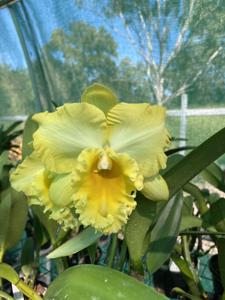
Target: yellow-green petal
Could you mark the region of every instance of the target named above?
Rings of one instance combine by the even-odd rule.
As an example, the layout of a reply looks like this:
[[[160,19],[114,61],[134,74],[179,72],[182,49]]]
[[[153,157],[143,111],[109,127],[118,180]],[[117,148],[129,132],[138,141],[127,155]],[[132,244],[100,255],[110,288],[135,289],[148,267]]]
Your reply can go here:
[[[49,196],[54,205],[55,205],[59,207],[65,207],[69,205],[71,203],[72,199],[71,199],[74,192],[74,190],[72,187],[71,176],[72,178],[72,173],[64,175],[59,175],[54,178],[50,186],[49,191]]]
[[[96,83],[89,87],[85,90],[81,97],[81,102],[85,102],[96,106],[106,114],[107,114],[110,109],[118,103],[118,99],[117,97],[112,90],[105,86],[101,84]]]
[[[46,112],[37,114],[33,116],[33,119],[39,123],[39,128],[33,135],[34,140],[33,143],[34,148],[38,153],[44,163],[49,170],[59,173],[66,173],[71,171],[74,169],[76,162],[78,156],[82,150],[88,147],[100,147],[105,143],[106,133],[106,121],[105,114],[96,107],[87,103],[75,103],[71,104],[66,104],[59,108],[58,108],[56,112],[50,113]]]
[[[113,107],[109,112],[107,116],[107,120],[109,128],[109,145],[116,153],[127,153],[138,163],[140,170],[145,177],[149,177],[158,174],[159,170],[166,167],[167,156],[165,155],[164,151],[168,146],[170,142],[169,135],[165,127],[165,109],[160,106],[152,106],[146,103],[140,104],[132,104],[122,103]]]
[[[23,161],[12,173],[10,177],[11,184],[13,188],[19,192],[23,192],[28,196],[33,196],[36,192],[35,185],[36,181],[41,182],[43,181],[44,171],[44,166],[43,164],[37,156],[36,153],[33,153]]]
[[[142,191],[141,191],[145,197],[153,201],[167,201],[169,198],[169,190],[166,182],[161,175],[158,175],[153,177],[145,179],[144,182],[144,187]]]
[[[29,205],[39,205],[43,207],[44,212],[49,212],[50,218],[55,220],[62,225],[64,229],[71,228],[77,228],[78,224],[78,219],[74,216],[73,212],[73,208],[68,205],[71,200],[71,197],[69,185],[71,184],[71,180],[70,175],[63,175],[54,177],[51,173],[47,171],[35,152],[34,152],[22,162],[11,175],[11,182],[12,186],[15,190],[24,192],[28,199]],[[60,205],[57,205],[57,201],[60,199]],[[57,198],[56,192],[59,193]],[[60,188],[58,187],[60,182]],[[51,188],[53,191],[50,192]]]

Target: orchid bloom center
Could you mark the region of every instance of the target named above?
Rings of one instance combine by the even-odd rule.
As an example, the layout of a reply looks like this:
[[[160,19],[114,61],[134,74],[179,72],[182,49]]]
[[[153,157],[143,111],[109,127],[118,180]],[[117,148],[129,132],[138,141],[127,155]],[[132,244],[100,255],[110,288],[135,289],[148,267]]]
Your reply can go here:
[[[108,154],[107,154],[105,150],[100,156],[100,158],[97,165],[97,168],[99,171],[104,170],[111,170],[112,168],[112,161]]]

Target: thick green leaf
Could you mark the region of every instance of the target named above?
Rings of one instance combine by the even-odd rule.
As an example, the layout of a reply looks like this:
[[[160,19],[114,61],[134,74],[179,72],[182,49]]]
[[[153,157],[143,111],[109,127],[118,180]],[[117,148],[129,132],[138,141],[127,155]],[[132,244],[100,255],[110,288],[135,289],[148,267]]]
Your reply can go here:
[[[181,217],[182,207],[183,203],[183,199],[180,193],[172,198],[167,204],[164,208],[159,216],[159,218],[156,223],[151,232],[151,238],[149,250],[146,257],[147,266],[150,272],[154,273],[167,259],[170,255],[176,241],[177,236],[179,232]]]
[[[149,243],[150,237],[148,233],[151,225],[155,216],[156,210],[156,202],[151,201],[147,199],[140,193],[138,193],[137,198],[137,206],[136,208],[130,217],[127,224],[125,228],[125,236],[126,242],[128,247],[129,255],[133,268],[140,271],[142,270],[142,259],[144,255],[147,250]]]
[[[32,141],[33,137],[32,137],[34,132],[38,129],[38,124],[34,121],[32,120],[32,116],[33,115],[29,116],[25,124],[23,135],[23,140],[22,151],[23,159],[27,158],[25,157],[31,154],[33,150]]]
[[[86,248],[95,242],[102,234],[103,233],[97,232],[93,227],[89,227],[85,229],[80,233],[73,238],[63,244],[48,255],[48,258],[52,259],[53,258],[61,257],[71,255],[80,251]]]
[[[169,171],[164,174],[164,178],[167,182],[169,189],[171,198],[174,195],[188,182],[208,166],[225,153],[225,128],[224,128],[218,132],[203,143],[180,161],[173,167],[169,169]]]
[[[60,300],[64,299],[71,300],[120,300],[134,300],[138,299],[145,300],[166,300],[167,298],[161,294],[157,293],[154,289],[143,284],[132,277],[113,269],[105,267],[93,265],[81,265],[70,268],[58,276],[49,287],[43,300]]]
[[[101,84],[96,83],[89,87],[85,90],[81,97],[81,102],[85,102],[96,106],[100,109],[106,114],[107,114],[110,109],[115,105],[118,103],[118,99],[116,95],[107,87]]]

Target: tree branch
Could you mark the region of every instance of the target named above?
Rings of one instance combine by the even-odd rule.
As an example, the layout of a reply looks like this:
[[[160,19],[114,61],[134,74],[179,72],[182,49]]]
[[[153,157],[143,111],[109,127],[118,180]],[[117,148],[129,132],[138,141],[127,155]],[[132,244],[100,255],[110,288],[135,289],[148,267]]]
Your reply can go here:
[[[181,95],[182,94],[195,83],[202,74],[209,66],[216,57],[222,53],[223,49],[220,45],[212,54],[211,54],[204,66],[204,67],[201,68],[192,79],[191,82],[187,83],[189,82],[184,83],[181,87],[178,88],[176,92],[175,92],[169,96],[165,97],[162,103],[164,103],[170,100],[171,99]]]
[[[194,3],[195,5],[196,0],[191,0],[190,3],[188,16],[187,17],[182,28],[181,29],[175,44],[175,46],[173,50],[168,58],[166,63],[162,69],[162,73],[163,73],[171,62],[177,55],[180,52],[182,45],[183,40],[186,33],[189,27],[190,23],[192,19],[193,13]]]

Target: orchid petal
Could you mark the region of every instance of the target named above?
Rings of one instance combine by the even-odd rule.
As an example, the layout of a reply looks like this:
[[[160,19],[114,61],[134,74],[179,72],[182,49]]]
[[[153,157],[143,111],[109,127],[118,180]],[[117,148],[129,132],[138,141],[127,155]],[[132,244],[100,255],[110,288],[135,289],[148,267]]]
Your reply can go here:
[[[167,157],[164,152],[165,149],[170,143],[168,132],[165,128],[165,109],[160,106],[152,106],[148,104],[130,104],[122,103],[113,107],[108,113],[107,118],[109,129],[109,145],[116,153],[126,153],[136,160],[140,168],[140,170],[145,177],[149,177],[158,174],[159,170],[166,167],[166,163]]]
[[[55,176],[51,173],[45,169],[43,163],[39,159],[36,153],[33,153],[23,161],[11,175],[11,181],[12,187],[18,191],[23,191],[27,197],[28,195],[28,201],[30,205],[39,205],[44,207],[44,211],[49,213],[51,218],[55,220],[62,225],[64,229],[71,228],[76,228],[78,225],[78,219],[74,217],[70,204],[72,195],[71,178],[69,174]],[[55,190],[59,193],[56,196]]]
[[[37,114],[33,116],[33,119],[39,123],[39,128],[33,135],[34,140],[33,145],[35,150],[39,155],[46,166],[50,170],[59,173],[66,173],[71,171],[74,169],[76,162],[78,156],[82,150],[88,147],[100,147],[104,144],[106,127],[106,121],[104,113],[96,107],[87,103],[74,103],[72,104],[66,104],[59,108],[56,112],[50,113],[46,112]]]
[[[101,84],[96,83],[89,87],[85,90],[81,97],[81,102],[85,102],[94,105],[104,112],[105,114],[114,106],[118,103],[118,99],[116,95],[114,94],[112,90],[105,86]]]
[[[158,175],[153,177],[145,179],[144,182],[144,187],[142,191],[141,191],[145,197],[153,201],[167,201],[169,198],[169,190],[166,182],[163,178],[162,176]]]
[[[75,204],[77,214],[80,214],[79,219],[82,224],[86,226],[90,225],[106,234],[114,232],[118,232],[127,221],[128,217],[136,206],[136,201],[134,200],[135,194],[137,188],[142,188],[138,166],[135,161],[125,154],[120,154],[118,155],[108,149],[106,153],[112,161],[112,168],[98,170],[98,162],[102,155],[102,149],[86,149],[79,156],[76,170],[74,172],[74,188],[75,192],[73,197]]]

